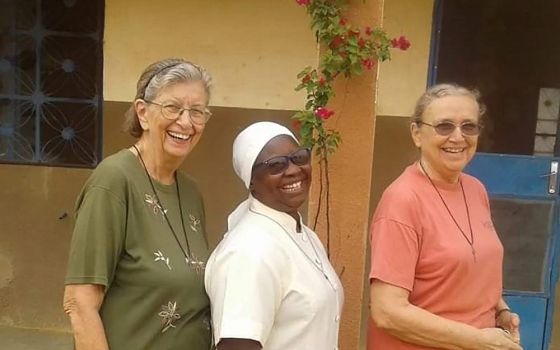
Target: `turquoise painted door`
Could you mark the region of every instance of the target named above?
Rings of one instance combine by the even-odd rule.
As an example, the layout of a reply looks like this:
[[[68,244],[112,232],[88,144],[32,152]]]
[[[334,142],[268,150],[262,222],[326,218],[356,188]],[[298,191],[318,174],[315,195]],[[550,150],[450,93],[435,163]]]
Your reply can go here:
[[[558,206],[559,202],[558,189],[558,158],[478,153],[467,167],[466,172],[472,174],[483,182],[489,194],[490,198],[493,221],[505,249],[503,276],[504,282],[504,297],[512,309],[520,315],[522,344],[525,350],[547,350],[551,334],[554,305],[555,285],[558,278],[559,227]]]

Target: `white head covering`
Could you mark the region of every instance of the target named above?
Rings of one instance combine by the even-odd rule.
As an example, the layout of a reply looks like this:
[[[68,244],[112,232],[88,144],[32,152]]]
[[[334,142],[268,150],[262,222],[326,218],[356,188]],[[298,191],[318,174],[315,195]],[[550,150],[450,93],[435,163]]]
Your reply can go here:
[[[270,140],[279,135],[286,135],[291,137],[297,142],[296,138],[290,130],[279,124],[272,122],[257,122],[249,126],[239,133],[233,144],[233,156],[232,158],[234,170],[244,183],[247,189],[249,188],[252,175],[252,169],[256,159],[261,151]],[[228,229],[233,228],[241,218],[248,210],[248,199],[238,205],[238,207],[228,216]]]
[[[279,124],[272,122],[258,122],[249,126],[238,134],[233,144],[233,166],[236,173],[242,180],[247,188],[249,188],[252,174],[252,168],[258,155],[267,143],[273,138],[280,135],[287,135],[291,137],[297,142],[297,140],[290,130]]]

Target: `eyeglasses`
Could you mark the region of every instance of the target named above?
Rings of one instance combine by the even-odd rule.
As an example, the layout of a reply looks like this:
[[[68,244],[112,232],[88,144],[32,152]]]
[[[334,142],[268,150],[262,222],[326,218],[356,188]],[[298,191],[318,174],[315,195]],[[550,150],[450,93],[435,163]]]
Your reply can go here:
[[[188,115],[192,123],[199,125],[204,125],[210,118],[212,114],[208,109],[190,108],[185,108],[172,104],[168,104],[164,105],[153,101],[145,100],[143,102],[154,105],[160,106],[162,115],[165,118],[169,120],[175,120],[179,119],[182,114],[186,111],[188,111]]]
[[[303,148],[296,151],[289,155],[285,156],[280,156],[274,157],[262,162],[258,163],[253,166],[253,170],[259,167],[266,167],[267,172],[271,175],[277,175],[282,173],[288,169],[290,161],[297,166],[303,166],[309,164],[311,157],[311,150],[308,148]]]
[[[454,123],[449,121],[445,121],[435,124],[430,124],[422,121],[418,121],[417,124],[427,125],[431,127],[435,130],[438,135],[444,136],[448,136],[452,134],[458,127],[464,136],[475,136],[480,134],[482,127],[481,125],[476,123],[470,122],[466,122],[458,125]]]

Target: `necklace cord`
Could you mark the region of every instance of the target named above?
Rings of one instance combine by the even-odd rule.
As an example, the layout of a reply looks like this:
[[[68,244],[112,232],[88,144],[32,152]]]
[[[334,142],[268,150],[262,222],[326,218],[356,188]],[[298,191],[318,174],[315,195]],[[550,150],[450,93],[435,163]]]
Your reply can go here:
[[[317,260],[317,264],[313,260],[303,249],[296,241],[292,235],[287,231],[285,227],[276,220],[267,215],[258,212],[253,210],[254,209],[249,209],[249,211],[255,214],[266,218],[278,225],[287,235],[305,257],[315,268],[321,272],[321,273],[333,290],[336,290],[336,286],[334,286],[332,282],[326,273],[323,264],[319,255],[309,235],[306,230],[302,224],[302,228],[312,248],[314,253]]]
[[[468,223],[470,232],[470,241],[467,236],[456,220],[441,194],[437,188],[437,187],[431,178],[426,171],[421,161],[419,161],[419,165],[438,195],[447,211],[455,224],[460,231],[462,235],[470,246],[472,251],[473,255],[475,254],[474,245],[474,238],[470,216],[469,208],[467,202],[466,196],[463,185],[461,179],[459,179],[459,183],[461,188],[463,198],[466,210]]]
[[[174,173],[174,177],[176,190],[183,233],[187,248],[187,252],[183,247],[167,215],[166,210],[163,205],[159,197],[152,180],[147,169],[146,165],[140,152],[136,145],[133,145],[133,147],[136,151],[144,169],[149,182],[153,192],[159,205],[165,219],[171,231],[171,232],[187,261],[191,261],[191,251],[189,241],[186,232],[184,221],[180,194],[178,180],[176,171]]]

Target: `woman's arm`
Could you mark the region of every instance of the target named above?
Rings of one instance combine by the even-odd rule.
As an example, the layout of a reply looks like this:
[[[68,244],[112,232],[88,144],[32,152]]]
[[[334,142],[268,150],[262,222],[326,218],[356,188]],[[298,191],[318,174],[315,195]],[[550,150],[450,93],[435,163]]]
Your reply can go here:
[[[261,350],[262,348],[259,342],[253,340],[247,339],[223,338],[217,346],[217,350]]]
[[[520,320],[519,315],[511,311],[503,298],[501,298],[496,307],[496,326],[507,330],[510,332],[514,340],[518,343],[520,343]]]
[[[490,350],[523,350],[520,346],[513,341],[504,330],[496,328],[479,329],[465,324],[440,317],[409,303],[409,292],[405,289],[388,284],[378,280],[373,280],[370,293],[371,313],[372,318],[377,327],[399,339],[410,343],[444,349],[459,350],[463,349]]]
[[[104,298],[104,286],[96,284],[74,284],[65,286],[63,307],[66,314],[69,316],[74,336],[76,350],[107,350],[109,349],[99,311]]]

